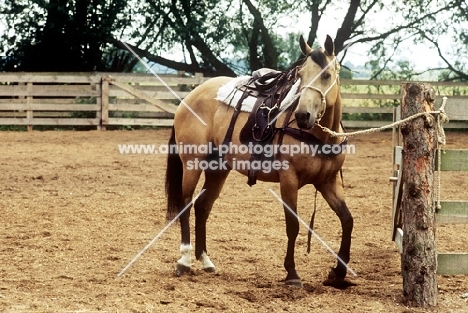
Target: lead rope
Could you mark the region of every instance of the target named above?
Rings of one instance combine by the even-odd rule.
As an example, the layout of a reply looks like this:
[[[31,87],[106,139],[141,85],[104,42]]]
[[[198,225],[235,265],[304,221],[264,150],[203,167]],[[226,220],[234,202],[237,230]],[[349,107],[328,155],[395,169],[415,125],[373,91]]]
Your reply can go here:
[[[395,122],[391,124],[376,128],[371,128],[366,130],[362,130],[349,133],[339,133],[331,130],[319,124],[315,124],[318,126],[325,132],[329,134],[333,137],[349,137],[358,135],[378,132],[386,129],[393,128],[400,125],[417,118],[421,116],[429,116],[432,114],[437,114],[437,140],[438,138],[437,153],[438,158],[437,167],[437,175],[436,198],[436,209],[438,212],[441,208],[440,200],[441,180],[441,150],[440,145],[446,145],[446,137],[445,132],[443,127],[443,123],[448,122],[449,118],[445,112],[445,106],[447,101],[447,97],[443,97],[443,100],[439,110],[427,112],[422,112],[408,117],[402,120]]]
[[[311,239],[313,228],[315,218],[317,203],[317,188],[315,192],[314,205],[314,209],[309,226],[308,235],[307,248],[307,252],[309,255],[310,251],[311,243]]]
[[[437,132],[438,136],[437,155],[438,162],[437,163],[437,178],[436,201],[436,213],[441,209],[441,203],[440,205],[441,199],[441,160],[441,149],[440,145],[444,146],[446,143],[446,138],[445,133],[443,129],[442,124],[448,121],[448,117],[445,112],[445,108],[447,97],[443,97],[443,100],[440,108],[439,109],[440,114],[437,115]]]
[[[437,169],[437,180],[436,199],[436,212],[440,211],[441,207],[440,201],[441,202],[440,196],[441,192],[441,171],[440,173],[441,167],[441,150],[439,146],[437,148],[437,156],[438,160]]]
[[[319,124],[314,124],[319,127],[324,131],[333,137],[350,137],[359,135],[364,134],[368,134],[372,133],[379,132],[386,129],[390,129],[422,116],[430,116],[430,114],[441,114],[443,113],[439,110],[435,111],[421,112],[404,119],[385,126],[363,130],[353,132],[345,133],[339,133],[332,130]],[[442,127],[440,132],[443,133],[443,137],[445,138],[445,134]],[[444,117],[441,121],[444,122]],[[444,112],[443,115],[446,116]],[[448,121],[448,116],[447,119]]]

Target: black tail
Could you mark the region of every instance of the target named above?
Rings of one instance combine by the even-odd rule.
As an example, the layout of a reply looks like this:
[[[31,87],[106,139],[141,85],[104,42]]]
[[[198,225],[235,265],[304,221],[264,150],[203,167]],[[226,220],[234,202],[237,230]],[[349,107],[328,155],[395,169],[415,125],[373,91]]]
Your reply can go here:
[[[166,172],[165,190],[167,198],[167,214],[166,216],[168,220],[172,220],[179,212],[182,208],[183,205],[182,192],[183,165],[181,160],[179,154],[174,151],[170,148],[176,145],[175,136],[175,130],[173,126],[171,136],[169,142],[169,155],[168,153]]]

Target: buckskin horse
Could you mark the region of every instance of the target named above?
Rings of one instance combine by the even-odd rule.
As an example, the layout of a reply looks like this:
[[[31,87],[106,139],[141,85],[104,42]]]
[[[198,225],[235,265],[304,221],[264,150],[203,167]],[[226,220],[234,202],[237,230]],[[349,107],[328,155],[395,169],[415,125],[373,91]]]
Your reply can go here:
[[[286,285],[302,286],[301,280],[296,271],[294,257],[296,240],[299,230],[299,219],[286,206],[296,212],[299,189],[308,184],[314,185],[341,221],[342,235],[337,264],[329,273],[328,279],[335,281],[343,281],[347,273],[347,264],[350,258],[351,235],[353,227],[353,219],[345,202],[342,180],[340,173],[345,157],[343,153],[331,156],[322,154],[298,154],[276,153],[273,158],[289,166],[270,171],[259,171],[258,180],[270,182],[279,182],[281,196],[283,203],[288,241],[284,264],[287,274],[285,281]],[[303,57],[297,67],[297,76],[300,81],[296,104],[281,114],[277,114],[277,123],[284,126],[276,127],[270,144],[297,145],[308,138],[314,138],[313,142],[333,145],[342,143],[339,138],[333,137],[323,131],[322,126],[337,132],[343,132],[341,124],[341,98],[339,88],[339,64],[335,57],[333,40],[327,35],[323,48],[312,49],[301,36],[300,45]],[[191,153],[173,153],[168,155],[166,178],[167,210],[168,220],[179,214],[181,233],[181,243],[180,250],[182,257],[176,262],[176,275],[180,276],[189,271],[192,265],[189,221],[192,198],[198,181],[203,171],[205,176],[204,191],[194,202],[195,217],[195,258],[201,262],[202,269],[208,272],[215,272],[215,266],[207,255],[206,240],[206,223],[214,202],[218,197],[235,160],[249,161],[249,155],[229,151],[222,157],[231,167],[217,170],[204,170],[193,166],[195,161],[214,159],[207,151],[195,151]],[[222,144],[229,130],[229,123],[236,109],[216,99],[218,89],[234,78],[228,77],[215,77],[198,86],[184,99],[185,105],[179,105],[174,118],[174,123],[169,145],[180,143],[201,146],[211,145],[218,146]],[[238,146],[243,145],[238,136],[248,120],[250,113],[236,112],[237,120],[231,130],[230,143]],[[248,169],[235,169],[248,176]],[[207,125],[202,124],[199,119],[203,120]],[[293,131],[286,132],[286,128]]]

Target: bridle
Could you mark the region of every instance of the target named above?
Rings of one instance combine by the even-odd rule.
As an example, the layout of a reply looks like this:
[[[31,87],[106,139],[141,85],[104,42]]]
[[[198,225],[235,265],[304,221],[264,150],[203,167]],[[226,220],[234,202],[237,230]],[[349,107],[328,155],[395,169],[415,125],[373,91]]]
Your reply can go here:
[[[304,90],[308,88],[317,91],[321,96],[321,107],[316,117],[316,123],[319,123],[326,109],[326,96],[331,89],[337,84],[339,78],[340,66],[336,59],[336,57],[334,57],[334,59],[327,64],[316,77],[313,78],[308,84],[301,88],[300,93],[301,95],[303,91]],[[335,75],[336,73],[335,78],[332,84],[324,91],[312,85],[328,68],[332,63],[333,65],[333,60],[336,66]]]

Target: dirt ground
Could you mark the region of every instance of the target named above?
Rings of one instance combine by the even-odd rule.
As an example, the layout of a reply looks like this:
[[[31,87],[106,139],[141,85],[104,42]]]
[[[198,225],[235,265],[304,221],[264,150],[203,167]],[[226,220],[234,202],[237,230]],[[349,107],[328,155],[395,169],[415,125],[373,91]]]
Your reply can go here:
[[[333,256],[316,240],[312,239],[312,253],[306,254],[307,230],[302,226],[297,244],[296,266],[304,284],[304,289],[288,287],[282,282],[286,273],[282,265],[286,246],[286,237],[282,206],[269,190],[279,191],[279,185],[263,183],[248,188],[245,177],[235,173],[231,174],[208,222],[208,253],[217,267],[217,273],[211,274],[200,271],[198,261],[189,275],[178,278],[173,276],[175,261],[180,257],[178,224],[169,228],[120,278],[116,275],[166,226],[164,189],[165,155],[124,155],[119,153],[118,144],[165,144],[169,137],[169,129],[154,130],[90,132],[59,131],[0,132],[0,197],[1,201],[0,246],[0,312],[363,312],[424,312],[428,310],[406,308],[402,303],[402,279],[400,273],[400,257],[391,238],[391,210],[392,136],[389,132],[350,138],[350,142],[356,146],[356,154],[347,156],[344,168],[345,190],[348,204],[355,219],[350,267],[358,274],[347,278],[356,285],[342,291],[322,284],[330,268],[336,264]],[[439,291],[438,306],[433,312],[468,312],[468,301],[460,296],[468,291],[468,276],[438,276]],[[319,196],[316,223],[316,233],[336,251],[339,245],[340,231],[338,220]],[[441,225],[438,229],[438,251],[468,251],[466,226]],[[451,174],[443,176],[443,199],[468,199],[464,175]],[[299,197],[299,215],[308,222],[312,211],[314,188],[302,188]],[[448,147],[468,147],[468,133],[448,133]]]

